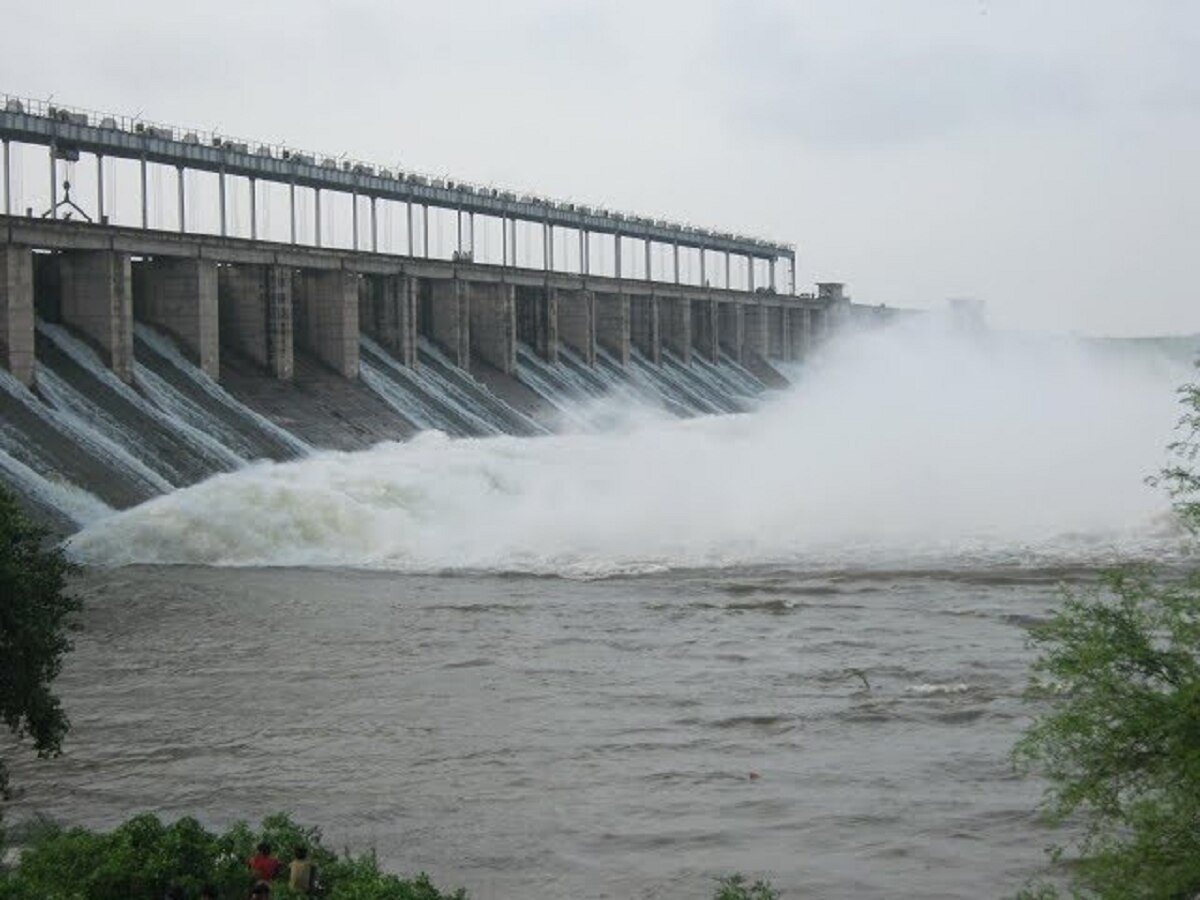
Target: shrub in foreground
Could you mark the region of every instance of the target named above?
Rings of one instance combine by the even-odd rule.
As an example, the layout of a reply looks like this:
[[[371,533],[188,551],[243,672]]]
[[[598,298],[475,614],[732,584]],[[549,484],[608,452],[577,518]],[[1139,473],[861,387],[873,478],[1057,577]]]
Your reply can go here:
[[[260,840],[268,841],[286,866],[296,845],[306,846],[319,874],[320,896],[332,900],[466,900],[465,890],[443,894],[423,874],[409,880],[381,871],[373,853],[338,855],[322,844],[320,829],[299,826],[283,813],[266,818],[257,832],[240,822],[222,834],[211,833],[190,817],[168,824],[149,814],[134,817],[111,832],[95,832],[80,828],[64,829],[50,825],[35,826],[26,836],[24,850],[12,871],[0,874],[0,900],[160,900],[172,886],[181,888],[190,900],[205,883],[216,885],[223,900],[242,900],[253,882],[245,864]],[[275,900],[301,900],[280,880],[272,886]]]

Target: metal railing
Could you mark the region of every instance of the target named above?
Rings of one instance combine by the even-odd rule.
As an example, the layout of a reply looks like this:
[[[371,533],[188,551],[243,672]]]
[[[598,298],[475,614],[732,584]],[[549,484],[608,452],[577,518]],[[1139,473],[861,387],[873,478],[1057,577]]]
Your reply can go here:
[[[395,166],[381,166],[339,154],[329,154],[306,151],[290,145],[238,138],[212,130],[189,128],[155,122],[138,114],[133,116],[104,112],[0,92],[0,110],[11,113],[21,113],[66,123],[145,135],[186,144],[210,146],[228,152],[320,166],[326,168],[413,184],[425,185],[588,215],[602,216],[644,227],[659,227],[698,237],[758,244],[764,251],[795,252],[795,246],[748,235],[699,227],[663,219],[564,200],[555,200],[530,192],[507,190],[448,177],[408,171]]]

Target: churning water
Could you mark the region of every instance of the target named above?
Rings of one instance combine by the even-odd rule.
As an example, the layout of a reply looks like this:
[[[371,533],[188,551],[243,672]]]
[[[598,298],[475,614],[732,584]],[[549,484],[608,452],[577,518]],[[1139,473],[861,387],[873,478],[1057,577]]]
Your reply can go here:
[[[713,876],[737,870],[770,877],[788,898],[1002,897],[1041,868],[1047,842],[1033,814],[1041,786],[1013,776],[1006,758],[1030,711],[1019,698],[1027,672],[1026,628],[1058,602],[1060,585],[1094,582],[1096,567],[1124,557],[1172,558],[1178,540],[1163,498],[1141,480],[1161,466],[1177,412],[1173,388],[1187,377],[1187,360],[1066,340],[952,333],[929,325],[847,336],[793,374],[796,386],[742,415],[669,419],[661,402],[584,398],[574,434],[451,440],[437,433],[359,453],[318,453],[298,461],[247,467],[93,522],[69,542],[84,562],[85,627],[60,683],[74,726],[63,759],[19,762],[13,780],[27,789],[14,814],[38,812],[103,826],[140,810],[197,815],[216,826],[283,807],[324,826],[331,843],[376,848],[387,866],[469,888],[475,900],[711,897]],[[589,394],[571,372],[537,371],[545,390],[555,377]],[[693,380],[678,402],[715,390]]]
[[[1074,341],[946,332],[925,325],[849,337],[799,373],[797,386],[746,414],[681,420],[637,406],[626,419],[611,415],[607,432],[455,441],[438,432],[356,453],[321,453],[295,462],[260,466],[216,477],[89,526],[71,541],[72,552],[91,563],[193,563],[219,565],[337,565],[425,573],[458,570],[594,576],[690,567],[785,564],[807,569],[1097,563],[1129,553],[1153,553],[1172,533],[1163,497],[1141,481],[1161,465],[1176,413],[1175,387],[1187,374],[1183,364],[1154,356],[1121,354]]]

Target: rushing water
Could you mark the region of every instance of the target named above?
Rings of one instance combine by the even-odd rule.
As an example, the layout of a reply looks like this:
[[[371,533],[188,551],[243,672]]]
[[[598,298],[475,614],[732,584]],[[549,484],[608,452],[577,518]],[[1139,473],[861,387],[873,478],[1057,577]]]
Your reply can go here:
[[[1006,755],[1030,712],[1019,698],[1029,662],[1025,631],[1058,601],[1060,584],[1090,585],[1100,567],[1124,558],[1175,560],[1178,538],[1164,499],[1141,479],[1162,464],[1187,363],[1143,348],[1131,353],[1072,341],[899,329],[847,338],[794,374],[796,387],[741,415],[670,418],[642,360],[643,387],[613,406],[591,390],[608,369],[580,376],[569,357],[553,369],[522,362],[540,391],[571,384],[588,427],[564,435],[453,440],[437,432],[359,453],[317,453],[296,461],[243,468],[92,522],[68,546],[84,563],[85,626],[59,684],[74,724],[65,757],[45,763],[20,758],[13,777],[27,792],[16,808],[102,826],[140,810],[197,814],[215,826],[284,807],[324,826],[333,843],[375,847],[388,865],[468,887],[475,898],[708,897],[714,875],[737,870],[770,877],[790,897],[855,898],[1000,896],[1040,869],[1046,836],[1033,817],[1041,786],[1012,775]],[[691,414],[753,388],[750,373],[699,370],[668,385]]]

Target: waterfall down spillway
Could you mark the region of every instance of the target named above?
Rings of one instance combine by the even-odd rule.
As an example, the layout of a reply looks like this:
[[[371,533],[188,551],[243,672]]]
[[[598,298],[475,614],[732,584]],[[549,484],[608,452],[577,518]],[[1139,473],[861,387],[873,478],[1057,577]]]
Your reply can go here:
[[[237,401],[208,376],[189,362],[168,338],[139,324],[136,330],[136,359],[133,385],[124,383],[103,364],[92,348],[60,325],[38,322],[36,388],[32,391],[5,374],[0,379],[0,473],[35,507],[53,513],[48,518],[82,524],[111,507],[124,508],[216,474],[236,470],[257,459],[289,460],[311,452],[307,445]]]
[[[544,433],[545,429],[489,391],[487,387],[453,365],[433,343],[425,339],[419,341],[419,365],[413,368],[402,365],[369,337],[360,336],[360,374],[364,382],[390,406],[419,428],[438,430],[457,437]]]
[[[595,366],[589,367],[576,355],[565,348],[559,349],[559,360],[553,364],[544,360],[530,347],[519,344],[517,378],[541,397],[559,416],[565,427],[597,427],[588,415],[586,404],[601,399],[662,410],[681,417],[746,411],[767,387],[750,372],[727,357],[718,365],[694,355],[689,366],[668,353],[664,353],[662,365],[655,365],[636,350],[632,350],[628,367],[622,365],[604,349],[597,348]]]
[[[749,410],[765,386],[751,372],[724,357],[718,365],[694,355],[687,365],[667,352],[656,365],[634,350],[627,366],[600,348],[591,366],[565,346],[551,364],[523,344],[517,347],[517,369],[512,379],[483,363],[467,371],[454,364],[437,344],[423,337],[418,340],[418,366],[406,367],[377,342],[365,336],[360,339],[360,379],[347,382],[313,362],[290,383],[240,368],[229,389],[194,365],[170,336],[140,322],[134,326],[133,382],[118,379],[83,338],[62,325],[38,321],[36,383],[32,390],[0,372],[0,479],[13,486],[26,502],[66,529],[260,460],[286,461],[308,455],[316,449],[287,429],[320,425],[305,435],[325,448],[329,437],[358,434],[359,446],[406,438],[414,431],[439,431],[453,438],[544,435],[553,431],[602,432],[634,409],[683,418]],[[338,384],[337,392],[314,393]],[[379,428],[360,427],[378,419]],[[309,403],[303,411],[289,403]]]

